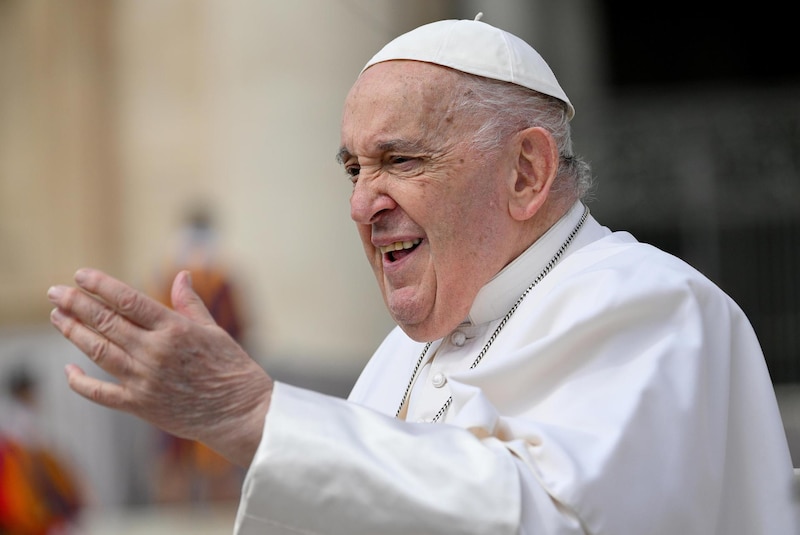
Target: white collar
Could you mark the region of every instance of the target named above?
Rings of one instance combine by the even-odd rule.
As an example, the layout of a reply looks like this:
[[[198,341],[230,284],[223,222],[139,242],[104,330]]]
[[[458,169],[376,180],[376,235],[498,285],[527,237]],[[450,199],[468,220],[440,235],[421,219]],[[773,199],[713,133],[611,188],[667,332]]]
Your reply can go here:
[[[494,276],[477,294],[465,323],[476,325],[499,319],[505,315],[526,288],[543,269],[566,239],[581,218],[584,208],[582,202],[576,202],[571,209],[526,250]],[[569,248],[564,255],[571,253]]]

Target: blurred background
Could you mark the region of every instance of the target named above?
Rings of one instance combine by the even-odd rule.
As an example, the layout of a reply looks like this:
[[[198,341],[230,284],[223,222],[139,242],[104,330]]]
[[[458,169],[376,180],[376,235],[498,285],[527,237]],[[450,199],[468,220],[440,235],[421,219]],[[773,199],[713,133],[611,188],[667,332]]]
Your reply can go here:
[[[97,376],[102,374],[48,326],[47,287],[69,282],[77,267],[97,266],[163,300],[166,282],[183,266],[197,271],[221,321],[276,378],[344,397],[364,363],[391,326],[348,214],[349,183],[336,163],[341,103],[362,66],[386,41],[420,24],[443,18],[472,18],[481,10],[486,21],[527,39],[549,62],[578,111],[573,124],[577,151],[592,163],[598,186],[591,207],[598,220],[682,257],[715,281],[744,308],[760,337],[786,425],[795,466],[800,466],[800,86],[793,22],[776,0],[766,0],[742,11],[705,8],[703,3],[578,0],[297,0],[290,2],[199,0],[0,0],[0,374],[4,389],[0,409],[56,452],[64,468],[61,507],[80,509],[75,533],[230,533],[241,474],[195,445],[172,440],[134,418],[97,407],[67,391],[62,366],[75,361]]]

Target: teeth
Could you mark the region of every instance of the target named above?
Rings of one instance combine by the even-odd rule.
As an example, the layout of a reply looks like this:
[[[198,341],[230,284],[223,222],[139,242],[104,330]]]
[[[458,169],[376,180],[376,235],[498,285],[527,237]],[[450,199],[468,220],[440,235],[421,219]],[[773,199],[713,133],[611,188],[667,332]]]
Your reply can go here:
[[[379,248],[382,254],[400,250],[409,249],[421,242],[421,239],[418,238],[411,241],[399,241]]]

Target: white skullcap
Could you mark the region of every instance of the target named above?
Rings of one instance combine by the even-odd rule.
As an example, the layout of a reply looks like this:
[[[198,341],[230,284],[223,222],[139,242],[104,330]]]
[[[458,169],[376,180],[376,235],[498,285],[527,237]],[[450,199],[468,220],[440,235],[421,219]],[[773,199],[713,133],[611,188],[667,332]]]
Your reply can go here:
[[[524,41],[512,34],[480,21],[480,13],[475,20],[444,20],[426,24],[396,38],[383,47],[365,66],[361,72],[377,63],[394,60],[414,60],[436,64],[479,76],[513,83],[559,99],[567,105],[569,120],[576,114],[574,108],[549,67],[540,54]]]

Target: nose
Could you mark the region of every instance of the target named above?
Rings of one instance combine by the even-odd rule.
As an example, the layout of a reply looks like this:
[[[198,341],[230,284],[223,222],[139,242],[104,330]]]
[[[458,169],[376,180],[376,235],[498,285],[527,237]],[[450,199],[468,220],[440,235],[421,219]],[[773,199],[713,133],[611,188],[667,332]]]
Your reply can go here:
[[[372,177],[370,178],[361,178],[356,182],[350,199],[351,217],[356,223],[367,225],[372,224],[378,220],[381,214],[396,207],[396,203],[383,186],[383,180],[379,177]]]

